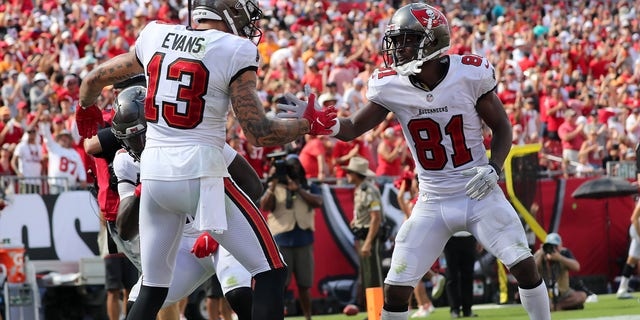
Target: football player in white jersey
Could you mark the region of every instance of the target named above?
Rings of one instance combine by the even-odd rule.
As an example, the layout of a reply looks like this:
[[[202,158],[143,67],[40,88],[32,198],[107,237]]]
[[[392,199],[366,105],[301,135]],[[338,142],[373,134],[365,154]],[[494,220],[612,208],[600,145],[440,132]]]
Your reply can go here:
[[[118,191],[121,203],[116,223],[109,223],[110,233],[121,251],[141,270],[139,252],[138,223],[139,191],[135,189],[142,184],[138,182],[140,170],[139,161],[145,142],[146,122],[144,118],[144,100],[147,90],[141,86],[132,86],[120,92],[116,100],[111,130],[124,147],[114,156],[113,169],[118,181]],[[201,236],[201,232],[193,228],[193,221],[185,225],[178,252],[176,264],[179,271],[175,275],[164,303],[164,307],[174,304],[191,293],[214,274],[219,278],[224,294],[240,320],[251,320],[251,276],[227,250],[221,247],[214,251],[213,258],[207,257],[200,259],[191,252],[198,238],[209,239],[208,235]],[[226,143],[223,152],[226,166],[240,166],[239,170],[243,172],[243,176],[238,178],[248,179],[251,184],[260,184],[258,176],[246,173],[252,167],[246,162],[236,161],[237,152]],[[136,301],[142,281],[137,282],[129,296],[129,301]],[[119,235],[118,230],[124,231]],[[239,169],[231,168],[230,171]],[[214,240],[210,239],[212,245]]]
[[[255,0],[195,0],[191,7],[196,28],[151,22],[141,31],[135,45],[135,51],[117,56],[87,75],[80,93],[80,104],[83,108],[92,105],[104,86],[142,72],[146,75],[148,92],[145,104],[145,113],[147,121],[146,146],[140,159],[141,179],[144,185],[140,200],[140,232],[141,262],[144,276],[140,294],[127,319],[154,319],[166,296],[173,276],[177,252],[186,214],[194,215],[197,230],[211,231],[215,240],[232,253],[252,275],[254,280],[253,319],[282,319],[284,315],[283,295],[273,293],[283,292],[286,275],[286,266],[259,210],[249,201],[235,204],[245,210],[241,217],[221,208],[232,205],[224,192],[233,192],[233,186],[223,160],[222,152],[226,133],[225,125],[230,102],[234,112],[249,142],[257,146],[283,145],[305,134],[328,134],[327,127],[335,123],[335,109],[315,110],[311,96],[302,119],[291,121],[267,118],[256,90],[259,55],[255,44],[251,40],[262,35],[255,24],[263,16]]]
[[[518,281],[521,301],[531,319],[540,320],[550,319],[548,293],[530,252],[520,220],[497,184],[502,166],[510,150],[512,133],[511,126],[502,104],[495,93],[496,82],[493,66],[485,58],[474,55],[445,55],[450,46],[450,30],[445,16],[435,8],[422,3],[413,3],[398,9],[389,22],[383,41],[383,52],[387,68],[376,69],[369,80],[367,95],[368,104],[349,118],[342,118],[331,128],[337,138],[347,141],[356,138],[383,121],[390,111],[396,114],[417,166],[420,195],[410,217],[401,227],[397,236],[390,269],[386,278],[382,320],[408,319],[408,300],[413,288],[440,254],[449,238],[458,231],[469,231],[490,252],[505,264]],[[483,120],[492,130],[491,161],[487,158],[481,129]],[[296,116],[299,108],[289,107],[294,112],[283,116]]]

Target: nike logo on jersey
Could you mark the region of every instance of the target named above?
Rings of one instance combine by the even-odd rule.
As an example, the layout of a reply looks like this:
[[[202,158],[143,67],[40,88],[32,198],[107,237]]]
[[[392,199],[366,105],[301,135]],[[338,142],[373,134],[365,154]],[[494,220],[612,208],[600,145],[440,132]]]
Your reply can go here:
[[[163,41],[161,46],[164,48],[179,51],[193,53],[197,53],[201,51],[204,51],[204,47],[203,43],[205,39],[201,37],[194,37],[173,33],[168,33],[165,37]]]

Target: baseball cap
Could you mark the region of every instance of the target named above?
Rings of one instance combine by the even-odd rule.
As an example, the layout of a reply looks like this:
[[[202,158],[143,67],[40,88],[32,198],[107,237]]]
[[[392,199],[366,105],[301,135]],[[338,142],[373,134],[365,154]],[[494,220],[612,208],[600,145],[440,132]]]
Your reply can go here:
[[[101,16],[104,16],[106,13],[104,7],[100,5],[95,5],[92,10],[94,14]]]
[[[56,138],[61,137],[59,136],[66,135],[71,136],[71,132],[65,129],[66,130],[62,130],[56,134]]]
[[[64,118],[61,116],[55,116],[52,120],[53,123],[62,123],[64,122]]]
[[[395,129],[393,127],[389,127],[384,130],[384,136],[387,137],[391,137],[395,135]]]
[[[550,233],[546,236],[545,240],[545,244],[560,245],[562,242],[562,240],[559,234],[557,233]]]
[[[27,102],[25,101],[19,101],[17,105],[17,109],[23,109],[28,108]]]
[[[38,73],[37,73],[33,79],[34,82],[40,81],[44,81],[46,82],[48,81],[47,77],[44,73],[40,72]]]
[[[564,117],[568,117],[576,115],[576,111],[572,109],[566,109],[564,113]]]

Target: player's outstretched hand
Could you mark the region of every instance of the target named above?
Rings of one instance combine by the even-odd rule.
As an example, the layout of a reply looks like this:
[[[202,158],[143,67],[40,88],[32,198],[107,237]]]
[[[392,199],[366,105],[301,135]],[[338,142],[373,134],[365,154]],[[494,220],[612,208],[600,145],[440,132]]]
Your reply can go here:
[[[101,109],[100,110],[95,104],[87,107],[80,107],[80,106],[76,108],[76,122],[79,133],[83,138],[87,139],[92,137],[97,134],[99,128],[104,126],[104,122]]]
[[[196,240],[193,247],[191,251],[195,256],[199,258],[203,258],[208,256],[212,254],[218,249],[219,245],[215,239],[207,232],[203,232]]]
[[[473,199],[480,200],[486,196],[497,186],[497,182],[499,178],[498,174],[492,165],[484,165],[475,167],[462,171],[463,176],[472,177],[470,181],[465,185],[466,195]]]
[[[317,102],[315,94],[311,92],[308,96],[308,101],[304,101],[298,98],[294,95],[290,93],[286,93],[285,98],[294,105],[284,104],[277,104],[278,108],[284,112],[277,113],[277,117],[285,119],[289,118],[300,119],[307,119],[310,126],[309,134],[314,135],[335,135],[339,130],[339,122],[336,118],[337,116],[337,112],[336,108],[332,106],[323,109]]]

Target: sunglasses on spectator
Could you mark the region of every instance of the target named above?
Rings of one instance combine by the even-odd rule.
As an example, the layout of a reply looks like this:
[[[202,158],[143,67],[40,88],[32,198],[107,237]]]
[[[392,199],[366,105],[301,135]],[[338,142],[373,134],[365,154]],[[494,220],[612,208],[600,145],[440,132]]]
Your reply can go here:
[[[37,132],[34,130],[29,130],[28,133],[31,134]]]

